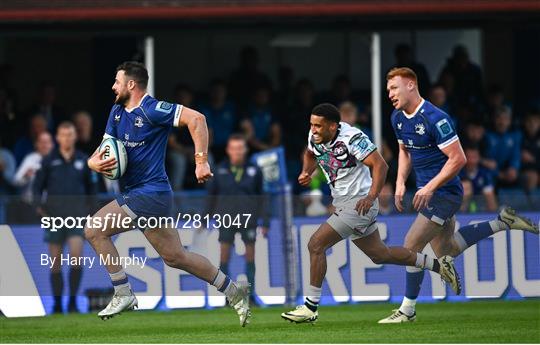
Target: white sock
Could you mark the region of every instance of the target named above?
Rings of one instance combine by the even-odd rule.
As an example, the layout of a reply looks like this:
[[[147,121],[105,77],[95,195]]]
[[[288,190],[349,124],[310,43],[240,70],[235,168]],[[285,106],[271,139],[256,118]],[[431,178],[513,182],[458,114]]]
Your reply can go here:
[[[491,228],[494,233],[505,230],[509,230],[510,228],[507,224],[502,221],[498,219],[497,219],[489,221],[489,223]]]
[[[131,289],[131,287],[124,270],[120,268],[120,271],[113,273],[109,273],[110,278],[114,288],[115,293],[121,289],[125,288],[126,287],[130,289]]]
[[[307,290],[306,298],[309,298],[310,301],[317,304],[320,302],[321,297],[322,287],[317,287],[310,285]]]
[[[401,305],[399,309],[402,313],[408,316],[412,316],[415,312],[416,299],[410,299],[406,297],[404,297]]]
[[[222,271],[218,269],[218,271],[212,283],[212,285],[218,289],[219,290],[225,282],[227,278],[227,277]]]
[[[236,295],[237,289],[237,288],[233,281],[220,270],[219,269],[212,283],[213,287],[214,286],[228,298],[230,299]]]
[[[421,253],[417,253],[417,257],[415,265],[415,267],[423,269],[433,270],[434,259],[426,254]]]

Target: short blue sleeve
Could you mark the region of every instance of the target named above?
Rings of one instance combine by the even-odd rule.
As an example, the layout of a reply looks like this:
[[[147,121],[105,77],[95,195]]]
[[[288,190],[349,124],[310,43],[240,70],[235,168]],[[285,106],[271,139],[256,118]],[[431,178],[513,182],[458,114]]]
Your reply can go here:
[[[146,111],[149,120],[152,124],[162,126],[175,127],[179,127],[180,123],[180,117],[183,109],[183,105],[156,100],[148,103]]]
[[[432,134],[439,149],[443,149],[459,139],[457,133],[449,116],[445,112],[439,111],[432,115],[430,121]]]

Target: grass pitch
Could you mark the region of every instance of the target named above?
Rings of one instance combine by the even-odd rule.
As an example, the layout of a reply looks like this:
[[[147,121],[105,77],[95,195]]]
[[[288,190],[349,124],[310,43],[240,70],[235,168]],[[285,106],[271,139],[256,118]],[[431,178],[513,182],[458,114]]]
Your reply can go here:
[[[235,313],[229,308],[209,310],[146,311],[128,312],[107,321],[102,321],[94,314],[80,314],[58,315],[39,318],[8,319],[0,316],[0,342],[5,343],[293,343],[540,343],[540,299],[522,301],[482,301],[463,303],[450,303],[420,304],[417,308],[419,314],[417,322],[399,325],[377,325],[377,320],[387,316],[396,305],[384,304],[363,304],[319,307],[319,321],[315,325],[290,323],[280,318],[280,313],[288,309],[283,307],[254,308],[251,324],[244,328],[240,327]]]

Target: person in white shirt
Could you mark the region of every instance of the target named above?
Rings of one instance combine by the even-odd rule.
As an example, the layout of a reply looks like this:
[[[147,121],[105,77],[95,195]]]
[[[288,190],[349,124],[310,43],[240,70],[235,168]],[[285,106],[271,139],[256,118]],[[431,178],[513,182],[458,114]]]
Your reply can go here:
[[[32,184],[34,180],[36,171],[40,169],[42,158],[49,154],[54,145],[51,135],[47,132],[42,132],[37,138],[34,144],[35,151],[26,155],[20,165],[15,174],[13,181],[14,185],[22,189],[21,194],[22,200],[27,203],[32,203],[33,195],[32,188]]]

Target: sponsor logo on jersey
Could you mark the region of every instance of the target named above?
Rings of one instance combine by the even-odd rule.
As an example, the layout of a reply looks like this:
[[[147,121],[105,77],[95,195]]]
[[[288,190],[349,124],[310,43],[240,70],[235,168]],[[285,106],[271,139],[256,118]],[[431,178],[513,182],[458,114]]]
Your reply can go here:
[[[125,140],[129,140],[129,134],[127,133],[125,133],[124,138],[125,136]]]
[[[400,122],[401,123],[397,123],[397,129],[400,130],[402,129],[402,123]]]
[[[120,120],[120,115],[118,114],[114,116],[114,118],[115,122],[119,122]]]

